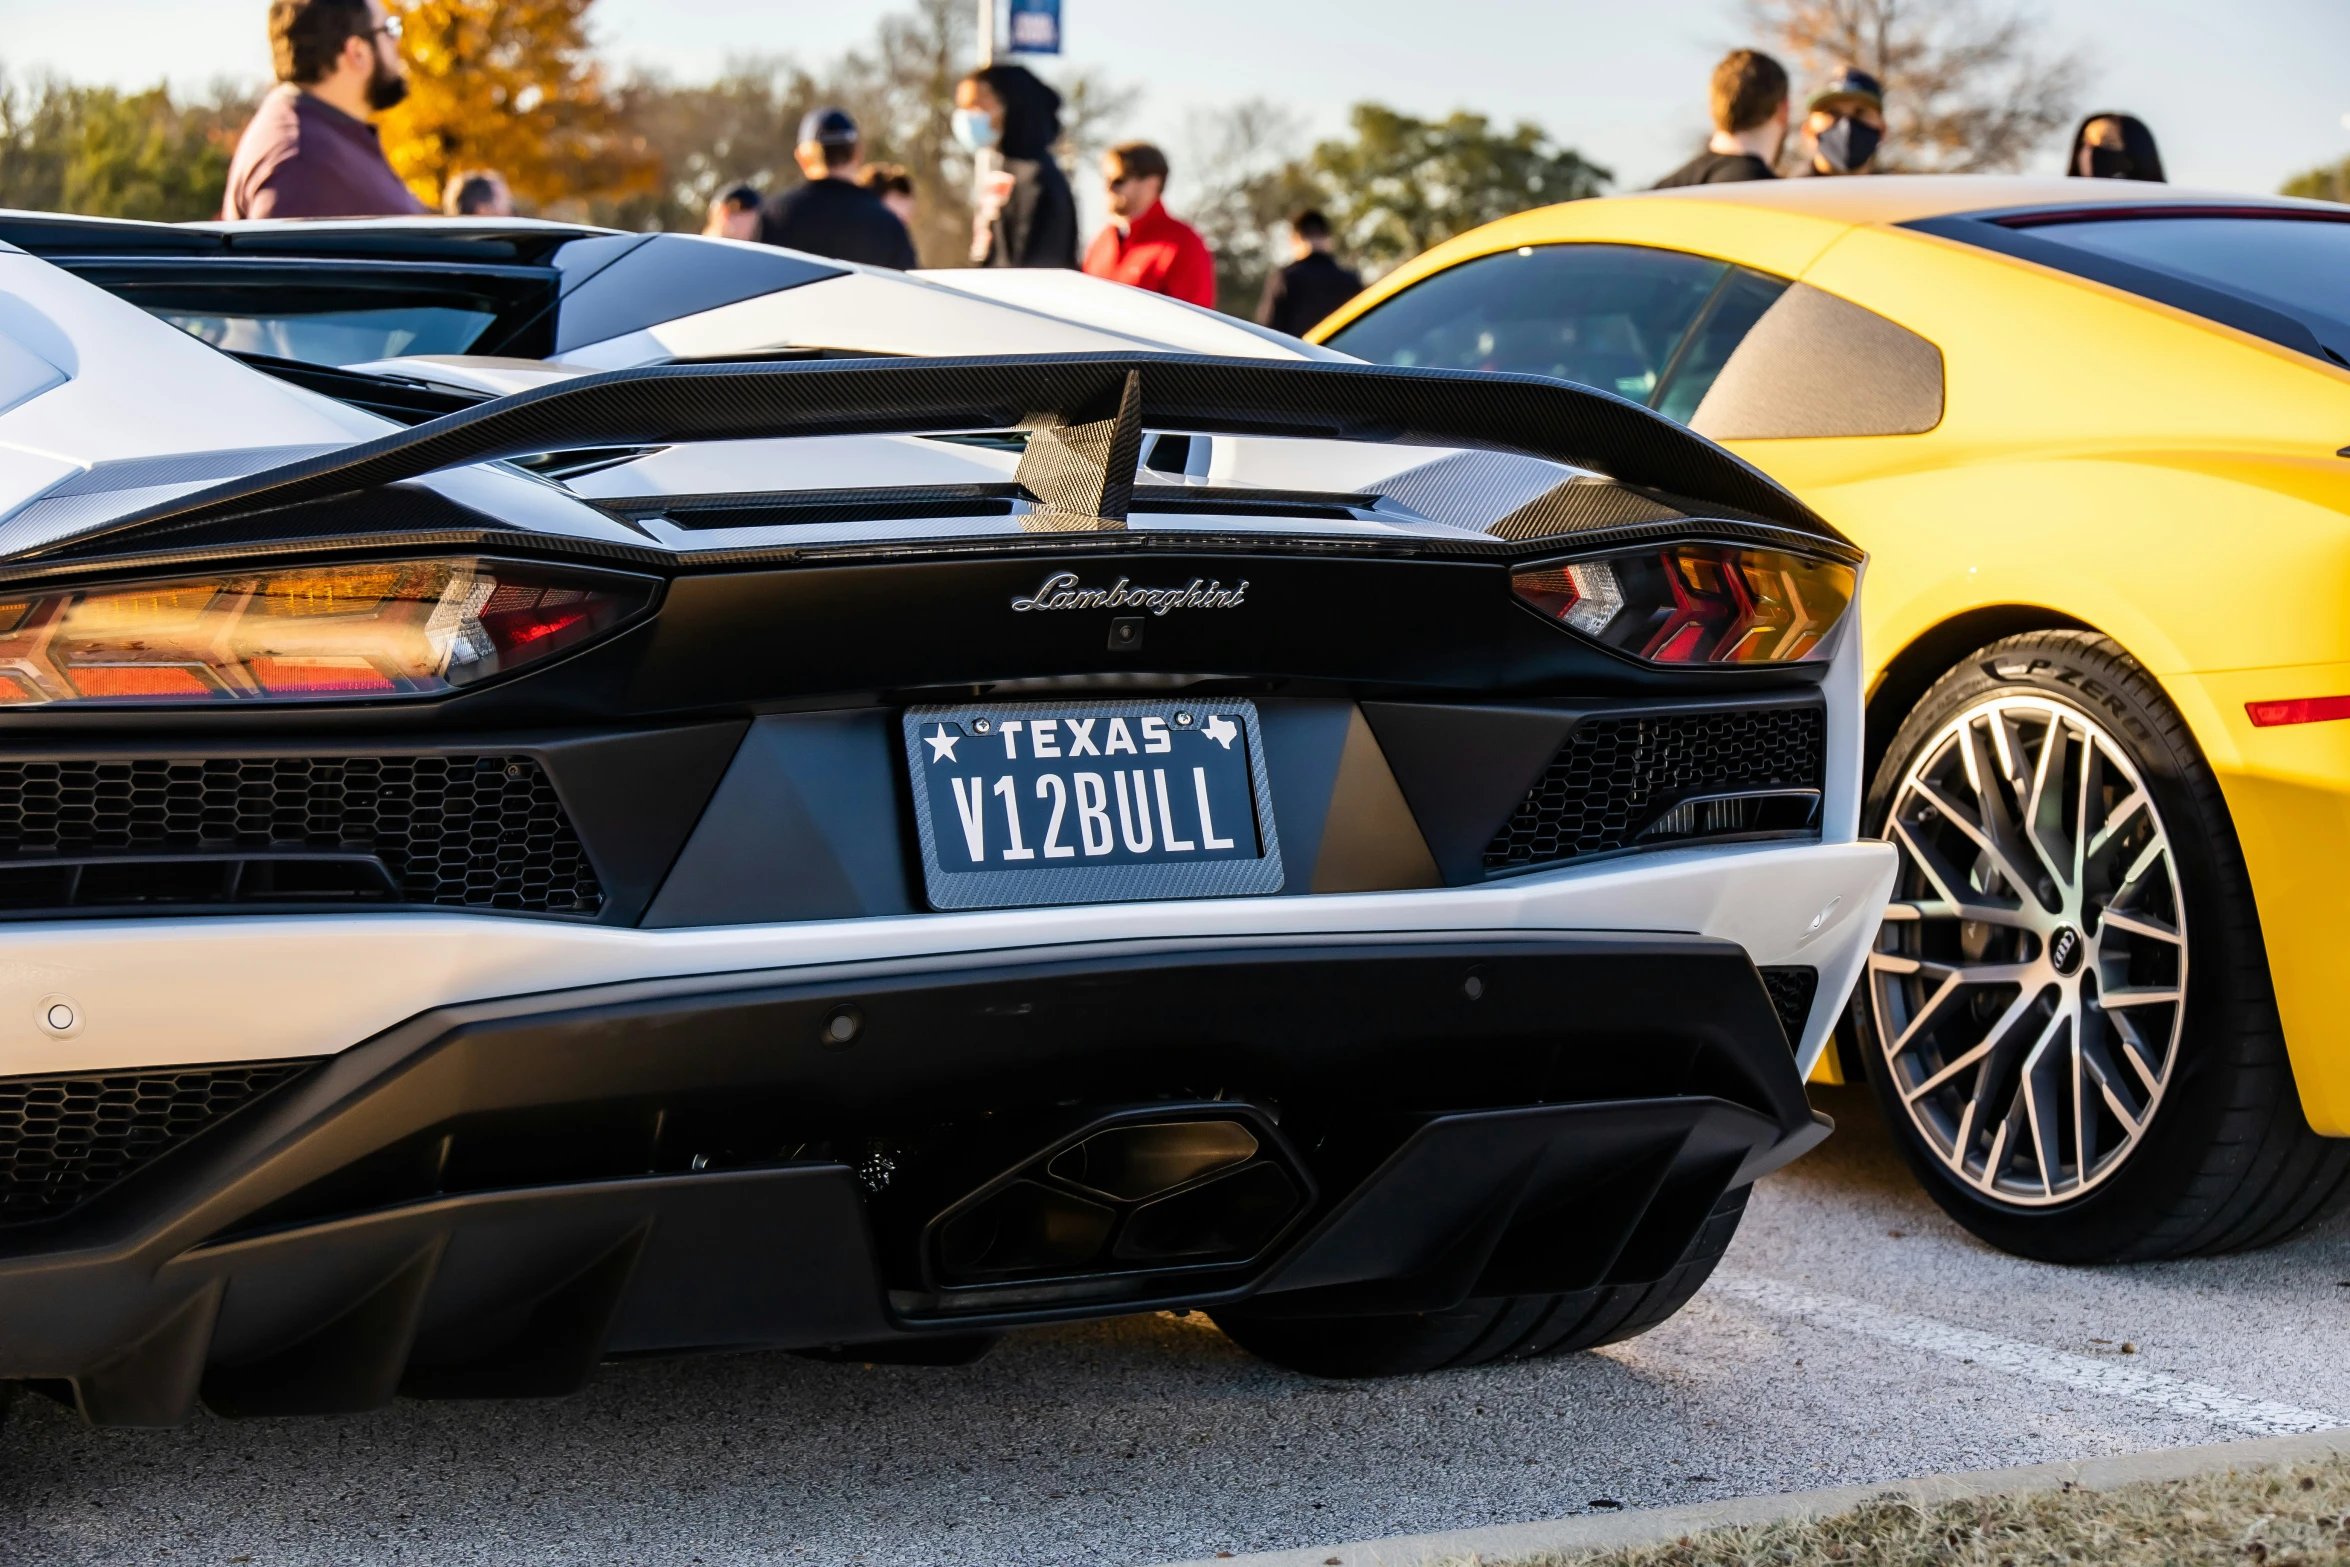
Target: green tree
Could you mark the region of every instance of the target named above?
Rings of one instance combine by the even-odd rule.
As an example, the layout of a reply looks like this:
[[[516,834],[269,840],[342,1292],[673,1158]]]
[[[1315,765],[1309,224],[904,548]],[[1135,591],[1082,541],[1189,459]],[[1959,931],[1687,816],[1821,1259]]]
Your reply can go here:
[[[1524,121],[1501,133],[1484,116],[1459,110],[1442,121],[1423,120],[1377,103],[1360,103],[1351,113],[1352,139],[1324,141],[1314,148],[1307,167],[1313,184],[1321,190],[1342,249],[1374,274],[1460,233],[1519,211],[1600,194],[1614,173],[1554,144],[1539,126]]]
[[[207,97],[179,104],[163,86],[137,93],[74,85],[46,76],[22,83],[0,75],[0,206],[170,222],[216,217],[235,139],[255,105],[250,93],[217,85]]]
[[[2280,189],[2281,195],[2350,204],[2350,157],[2337,163],[2308,170],[2289,179]]]
[[[77,148],[64,169],[60,207],[71,212],[162,221],[185,221],[218,216],[237,129],[251,114],[251,100],[180,106],[162,86],[128,95],[101,89],[88,90]]]

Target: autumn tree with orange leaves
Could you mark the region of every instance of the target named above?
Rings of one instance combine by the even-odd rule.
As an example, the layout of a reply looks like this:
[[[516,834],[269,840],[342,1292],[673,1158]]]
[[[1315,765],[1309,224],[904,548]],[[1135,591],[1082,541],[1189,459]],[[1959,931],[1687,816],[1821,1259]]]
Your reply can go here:
[[[518,200],[542,210],[626,197],[653,188],[659,177],[659,161],[630,128],[607,93],[586,34],[585,18],[594,0],[387,0],[404,27],[401,45],[413,81],[407,100],[381,118],[382,145],[395,171],[436,211],[450,176],[482,168],[501,172]]]

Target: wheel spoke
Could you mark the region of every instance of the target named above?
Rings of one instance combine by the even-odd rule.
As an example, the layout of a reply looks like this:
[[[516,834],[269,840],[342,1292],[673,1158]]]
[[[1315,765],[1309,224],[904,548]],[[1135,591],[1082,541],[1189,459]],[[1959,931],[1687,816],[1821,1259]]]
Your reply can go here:
[[[2168,854],[2168,844],[2162,837],[2155,837],[2146,844],[2121,878],[2116,894],[2117,901],[2125,901],[2136,891],[2156,862],[2166,859]]]
[[[2112,1061],[2109,1052],[2101,1041],[2084,1037],[2081,1047],[2081,1058],[2084,1069],[2097,1086],[2104,1101],[2124,1128],[2126,1137],[2135,1137],[2143,1128],[2144,1106],[2133,1098],[2124,1098],[2132,1090]],[[2091,1161],[2084,1155],[2082,1162],[2085,1171]]]
[[[2093,859],[2099,857],[2115,838],[2127,828],[2138,812],[2148,807],[2149,802],[2141,790],[2133,793],[2116,803],[2105,824],[2088,842],[2087,857]]]
[[[2018,899],[2029,895],[2038,901],[2034,886],[2040,878],[2028,874],[2007,840],[2003,810],[1999,824],[1970,822],[1955,802],[1934,785],[1922,781],[1915,787],[1963,834],[1990,858],[1995,869]],[[1986,796],[1986,804],[1996,800],[1996,795]]]
[[[2183,938],[2177,929],[2151,917],[2136,912],[2107,906],[2100,918],[2101,929],[2115,929],[2174,945],[2181,945]]]
[[[2141,986],[2137,987],[2120,987],[2103,992],[2099,999],[2100,1006],[2109,1011],[2114,1009],[2167,1004],[2181,999],[2181,991],[2176,987]]]
[[[1912,1089],[1902,1091],[1904,1099],[1912,1102],[1939,1087],[1961,1071],[1983,1060],[1991,1053],[1994,1041],[1987,1037]]]
[[[2023,812],[2025,838],[2053,881],[2068,891],[2079,884],[2078,840],[2068,844],[2063,841],[2063,797],[2050,789],[2052,774],[2061,783],[2061,760],[2070,742],[2069,732],[2060,718],[2050,722],[2033,773]],[[2057,840],[2052,850],[2050,838]]]
[[[2161,1064],[2155,1060],[2134,1018],[2126,1011],[2101,1013],[2107,1024],[2121,1039],[2123,1048],[2121,1053],[2140,1080],[2148,1097],[2158,1094],[2162,1079],[2157,1069]]]
[[[1964,878],[1956,874],[1931,847],[1923,843],[1906,824],[1895,818],[1890,825],[1898,842],[1911,853],[1913,861],[1934,885],[1942,903],[1955,911],[1960,918],[2009,925],[2022,924],[2020,906],[1980,901],[1962,896],[1958,889],[1965,885]]]
[[[2043,1194],[2053,1196],[2055,1171],[2060,1157],[2059,1129],[2054,1106],[2042,1109],[2040,1092],[2049,1042],[2067,1020],[2066,1014],[2059,1012],[2041,1032],[2020,1068],[2020,1086]]]

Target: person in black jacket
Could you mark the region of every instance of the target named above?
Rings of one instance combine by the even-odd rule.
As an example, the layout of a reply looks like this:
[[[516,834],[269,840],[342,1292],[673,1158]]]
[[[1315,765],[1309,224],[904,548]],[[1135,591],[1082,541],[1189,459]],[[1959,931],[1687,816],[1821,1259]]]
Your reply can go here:
[[[802,119],[795,156],[807,179],[803,184],[769,201],[762,212],[758,237],[765,243],[841,260],[904,269],[918,265],[907,227],[872,193],[853,180],[860,160],[859,131],[852,117],[837,107],[810,110]]]
[[[1296,336],[1304,333],[1362,290],[1360,273],[1341,264],[1333,253],[1333,237],[1329,222],[1322,212],[1308,209],[1290,220],[1295,249],[1293,262],[1268,276],[1257,317],[1258,323]]]
[[[971,73],[956,85],[953,131],[959,141],[974,154],[994,150],[1000,167],[982,191],[975,215],[972,261],[987,267],[1077,267],[1079,238],[1075,197],[1051,150],[1061,133],[1059,93],[1019,65],[992,65]]]
[[[1784,69],[1774,58],[1753,49],[1732,50],[1717,66],[1711,79],[1710,106],[1715,128],[1705,150],[1657,183],[1657,189],[1712,183],[1764,180],[1777,177],[1775,167],[1789,130],[1788,78]]]

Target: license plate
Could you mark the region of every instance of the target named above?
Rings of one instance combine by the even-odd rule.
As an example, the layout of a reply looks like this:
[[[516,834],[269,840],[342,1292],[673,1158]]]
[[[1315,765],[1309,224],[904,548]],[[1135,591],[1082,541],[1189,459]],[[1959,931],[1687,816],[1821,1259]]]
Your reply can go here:
[[[982,703],[908,709],[903,720],[928,899],[939,910],[1262,894],[1281,890],[1283,873],[1256,710],[1251,702],[1210,699],[1157,702]]]

